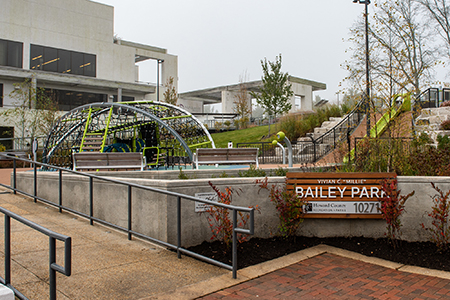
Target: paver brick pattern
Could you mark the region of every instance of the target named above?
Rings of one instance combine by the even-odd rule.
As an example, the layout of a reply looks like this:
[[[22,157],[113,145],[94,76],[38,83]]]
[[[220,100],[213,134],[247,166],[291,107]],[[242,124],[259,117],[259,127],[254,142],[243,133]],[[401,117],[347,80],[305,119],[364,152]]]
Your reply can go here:
[[[237,285],[200,298],[205,300],[224,299],[450,299],[450,280],[398,271],[331,254],[326,253],[289,266]]]

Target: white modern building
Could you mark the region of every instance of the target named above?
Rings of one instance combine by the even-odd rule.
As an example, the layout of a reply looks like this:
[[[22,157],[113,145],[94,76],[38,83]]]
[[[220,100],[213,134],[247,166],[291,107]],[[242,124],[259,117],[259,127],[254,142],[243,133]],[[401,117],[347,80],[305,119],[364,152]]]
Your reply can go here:
[[[221,107],[220,112],[229,114],[233,113],[234,103],[237,99],[237,96],[240,92],[241,84],[237,84],[233,85],[229,85],[211,88],[188,92],[180,93],[178,104],[193,113],[204,114],[204,106],[212,104],[220,104]],[[323,83],[291,76],[289,76],[289,82],[292,86],[293,95],[290,101],[292,105],[291,112],[302,111],[309,111],[313,110],[313,91],[326,90],[326,84]],[[252,103],[252,98],[249,93],[252,92],[258,93],[263,85],[262,80],[243,83],[244,88],[248,94],[248,103],[250,108]]]
[[[126,41],[114,37],[114,7],[88,0],[2,0],[0,12],[0,107],[9,108],[15,104],[8,96],[14,89],[13,84],[29,79],[35,87],[44,88],[57,102],[60,110],[67,111],[84,104],[95,102],[108,102],[142,100],[158,100],[164,90],[159,88],[171,76],[174,80],[174,86],[177,87],[178,76],[177,72],[177,56],[169,54],[166,49]],[[157,79],[157,83],[144,83],[139,81],[139,63],[146,60],[155,60]],[[0,127],[8,124],[2,124],[0,119]]]

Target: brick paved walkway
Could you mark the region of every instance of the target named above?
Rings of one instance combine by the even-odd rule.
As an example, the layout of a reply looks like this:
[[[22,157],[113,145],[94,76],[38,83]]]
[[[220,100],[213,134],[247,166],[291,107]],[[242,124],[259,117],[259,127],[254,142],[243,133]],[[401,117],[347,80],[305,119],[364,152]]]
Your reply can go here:
[[[450,280],[399,271],[335,255],[326,253],[278,270],[229,288],[221,290],[201,298],[206,300],[221,299],[358,299],[450,299]]]

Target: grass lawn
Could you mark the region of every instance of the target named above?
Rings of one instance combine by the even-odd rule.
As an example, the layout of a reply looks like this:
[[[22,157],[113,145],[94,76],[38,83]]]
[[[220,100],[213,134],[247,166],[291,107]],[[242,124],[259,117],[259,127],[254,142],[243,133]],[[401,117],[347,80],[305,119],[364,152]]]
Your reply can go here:
[[[227,148],[228,141],[232,141],[234,146],[238,143],[258,142],[267,141],[272,141],[273,137],[266,139],[261,139],[266,136],[267,136],[268,132],[268,125],[264,125],[266,126],[261,126],[255,127],[239,130],[223,132],[211,134],[212,137],[217,148]],[[271,135],[277,134],[277,125],[273,124],[271,127]]]

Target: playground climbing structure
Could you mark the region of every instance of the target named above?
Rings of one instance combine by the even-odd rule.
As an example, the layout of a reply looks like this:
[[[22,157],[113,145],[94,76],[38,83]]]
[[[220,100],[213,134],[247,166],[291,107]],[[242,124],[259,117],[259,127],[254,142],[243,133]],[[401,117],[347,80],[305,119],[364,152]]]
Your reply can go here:
[[[78,107],[70,111],[61,117],[50,132],[44,145],[43,161],[53,165],[70,168],[72,164],[72,153],[85,151],[108,152],[143,152],[149,166],[155,166],[165,163],[189,163],[193,160],[192,153],[197,148],[215,148],[214,143],[207,129],[195,117],[185,110],[170,104],[151,101],[135,101],[131,102],[107,103],[94,103]],[[164,157],[164,161],[159,161],[160,157]]]

